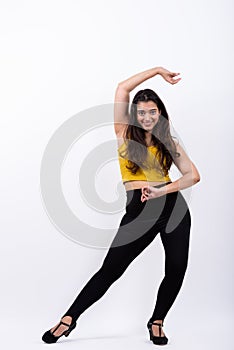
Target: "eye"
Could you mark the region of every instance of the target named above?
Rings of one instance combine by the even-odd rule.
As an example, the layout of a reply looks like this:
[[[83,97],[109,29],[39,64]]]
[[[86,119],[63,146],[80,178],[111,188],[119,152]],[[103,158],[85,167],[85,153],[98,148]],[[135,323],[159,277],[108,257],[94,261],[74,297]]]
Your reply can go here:
[[[145,112],[142,110],[138,110],[137,113],[138,111],[138,115],[143,116],[145,115]]]
[[[157,111],[156,110],[156,109],[152,110],[150,112],[151,115],[155,115]]]

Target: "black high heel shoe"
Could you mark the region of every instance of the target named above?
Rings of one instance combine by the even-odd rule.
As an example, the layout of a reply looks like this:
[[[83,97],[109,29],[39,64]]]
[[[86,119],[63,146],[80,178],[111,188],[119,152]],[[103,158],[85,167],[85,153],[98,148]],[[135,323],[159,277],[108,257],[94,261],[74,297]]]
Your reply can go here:
[[[58,339],[63,335],[67,337],[70,333],[76,326],[76,321],[70,324],[70,325],[62,321],[60,321],[60,322],[57,326],[52,332],[49,330],[44,333],[42,337],[42,340],[47,343],[53,343],[57,342]],[[58,329],[61,324],[68,326],[69,328],[63,332],[60,336],[54,336],[54,332]]]
[[[163,326],[163,321],[162,324],[155,322],[148,321],[147,326],[147,327],[149,331],[150,339],[154,344],[159,345],[166,345],[168,342],[168,338],[164,335],[165,336],[161,336],[161,329]],[[152,326],[152,325],[156,325],[159,326],[159,336],[157,336],[153,335]]]

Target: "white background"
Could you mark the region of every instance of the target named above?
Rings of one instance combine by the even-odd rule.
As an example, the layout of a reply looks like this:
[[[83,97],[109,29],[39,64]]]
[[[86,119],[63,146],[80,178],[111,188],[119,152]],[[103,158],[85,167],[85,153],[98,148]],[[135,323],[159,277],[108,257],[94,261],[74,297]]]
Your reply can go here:
[[[59,126],[76,113],[96,105],[113,102],[115,89],[118,83],[139,72],[157,66],[181,73],[182,81],[173,86],[165,82],[160,76],[150,79],[140,86],[154,89],[164,101],[174,127],[182,139],[188,154],[199,170],[201,181],[193,187],[189,204],[192,215],[192,222],[189,263],[183,286],[165,321],[164,331],[169,338],[169,345],[175,349],[230,349],[233,320],[233,284],[232,280],[233,246],[232,210],[233,206],[233,166],[232,162],[233,110],[232,78],[233,74],[233,5],[231,1],[152,1],[103,1],[46,0],[34,1],[8,1],[0,1],[0,44],[1,148],[1,252],[1,344],[4,349],[34,349],[46,346],[41,340],[43,332],[55,325],[81,289],[100,265],[107,250],[93,249],[77,244],[63,236],[51,222],[44,209],[40,194],[40,167],[43,153],[50,138]],[[130,265],[126,272],[97,303],[93,304],[81,317],[77,327],[68,338],[62,337],[58,342],[65,348],[94,349],[145,348],[150,346],[146,323],[153,309],[157,290],[163,277],[164,257],[163,247],[158,234],[154,242]],[[117,182],[121,181],[120,175],[113,180],[113,199]],[[131,93],[132,98],[138,88]]]

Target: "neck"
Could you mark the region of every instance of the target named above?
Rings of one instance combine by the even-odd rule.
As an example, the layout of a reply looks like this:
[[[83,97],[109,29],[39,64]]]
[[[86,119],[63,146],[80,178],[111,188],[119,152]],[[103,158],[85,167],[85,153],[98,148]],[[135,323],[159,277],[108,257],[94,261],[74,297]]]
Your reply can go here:
[[[146,144],[150,145],[152,141],[152,137],[151,133],[146,132],[145,134],[145,138]]]

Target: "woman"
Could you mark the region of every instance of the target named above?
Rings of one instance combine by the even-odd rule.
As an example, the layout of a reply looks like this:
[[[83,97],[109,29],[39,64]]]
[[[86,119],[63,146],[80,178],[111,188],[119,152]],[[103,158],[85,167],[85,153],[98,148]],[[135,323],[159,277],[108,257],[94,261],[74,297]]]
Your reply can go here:
[[[168,339],[162,329],[164,320],[181,288],[188,262],[189,242],[191,223],[190,211],[186,202],[180,191],[191,186],[201,180],[197,169],[179,143],[171,136],[169,126],[169,118],[163,102],[153,90],[147,89],[138,91],[134,97],[129,113],[129,93],[140,84],[146,80],[160,74],[168,83],[177,84],[181,78],[173,79],[180,73],[173,73],[161,67],[156,67],[137,74],[118,84],[115,95],[115,102],[114,115],[115,123],[114,127],[118,142],[118,151],[121,173],[126,192],[126,212],[121,220],[119,228],[100,268],[87,283],[56,326],[45,332],[41,339],[47,343],[54,343],[63,335],[67,336],[75,328],[78,317],[91,305],[103,296],[108,289],[124,272],[133,260],[150,244],[159,232],[165,251],[165,275],[160,285],[154,310],[147,324],[150,337],[154,344],[162,345],[167,344]],[[168,172],[173,162],[182,174],[178,180],[171,182]]]

